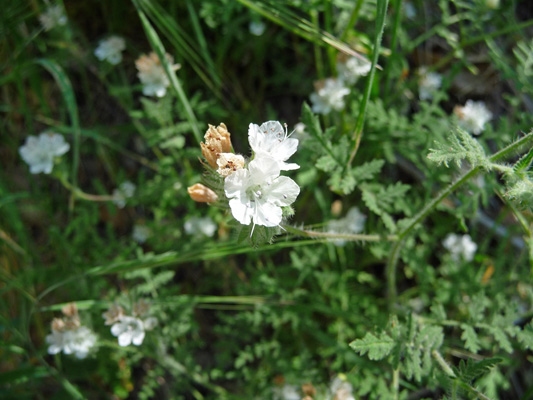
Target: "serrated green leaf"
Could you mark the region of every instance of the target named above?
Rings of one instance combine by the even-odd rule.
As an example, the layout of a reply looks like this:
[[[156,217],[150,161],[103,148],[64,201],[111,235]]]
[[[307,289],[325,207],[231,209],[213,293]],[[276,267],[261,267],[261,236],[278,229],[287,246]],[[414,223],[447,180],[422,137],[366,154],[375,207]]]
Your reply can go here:
[[[467,132],[459,128],[449,136],[447,143],[440,143],[436,142],[436,149],[431,149],[427,157],[432,161],[437,163],[438,165],[443,164],[448,167],[450,162],[455,162],[459,168],[462,164],[462,160],[466,159],[473,167],[482,166],[489,169],[490,163],[483,148],[478,141]]]
[[[338,165],[336,161],[329,155],[324,155],[318,159],[315,165],[316,167],[317,168],[325,172],[332,172],[337,166]]]
[[[467,384],[471,384],[475,380],[488,373],[490,369],[502,361],[502,358],[488,358],[477,362],[469,358],[466,363],[462,359],[458,368],[454,368],[456,373],[456,377]]]
[[[352,174],[357,181],[360,182],[366,180],[372,180],[381,170],[385,162],[384,160],[380,159],[376,159],[353,168],[352,170]]]
[[[472,326],[464,324],[462,324],[461,327],[464,330],[460,338],[465,341],[465,348],[471,352],[476,353],[480,350],[480,346],[479,341],[477,334]]]
[[[367,333],[363,339],[357,339],[350,343],[350,347],[361,355],[365,355],[367,353],[370,360],[380,360],[384,358],[389,355],[395,346],[394,340],[385,333],[382,333],[376,336],[371,333]]]
[[[533,327],[531,323],[530,323],[517,333],[517,337],[518,341],[522,344],[524,349],[533,349]]]
[[[495,339],[503,350],[509,353],[512,353],[513,351],[512,345],[508,338],[508,337],[504,330],[498,327],[491,326],[488,330],[494,337]]]

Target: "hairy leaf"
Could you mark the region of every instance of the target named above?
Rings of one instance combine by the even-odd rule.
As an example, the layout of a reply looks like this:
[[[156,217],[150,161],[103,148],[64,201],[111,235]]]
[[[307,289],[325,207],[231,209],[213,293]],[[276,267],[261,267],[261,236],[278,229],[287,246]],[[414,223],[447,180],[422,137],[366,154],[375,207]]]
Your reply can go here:
[[[395,346],[394,340],[385,333],[382,333],[377,336],[369,332],[361,339],[357,339],[350,343],[350,347],[361,355],[368,353],[369,359],[374,360],[380,360],[384,358],[389,355]]]

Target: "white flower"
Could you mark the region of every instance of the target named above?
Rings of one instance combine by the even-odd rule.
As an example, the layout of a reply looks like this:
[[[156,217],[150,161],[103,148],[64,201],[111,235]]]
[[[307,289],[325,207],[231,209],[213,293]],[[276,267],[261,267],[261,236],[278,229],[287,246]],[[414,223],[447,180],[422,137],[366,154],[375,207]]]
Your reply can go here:
[[[459,123],[462,128],[478,136],[484,129],[484,124],[491,120],[493,116],[486,106],[484,102],[480,101],[476,102],[468,99],[464,107],[458,106],[453,110],[459,118]]]
[[[355,400],[353,393],[353,387],[350,383],[345,380],[341,379],[340,377],[336,377],[332,382],[330,388],[331,393],[332,397],[331,400]]]
[[[121,208],[125,207],[126,203],[126,199],[133,197],[136,189],[136,185],[129,181],[123,181],[118,188],[113,191],[113,198],[114,196],[113,202],[117,207]]]
[[[288,206],[294,202],[300,191],[299,187],[291,178],[280,176],[280,168],[277,161],[268,157],[257,157],[249,163],[248,168],[239,170],[226,178],[224,187],[226,196],[230,199],[229,204],[234,218],[242,224],[247,225],[251,223],[271,227],[278,226],[282,220],[282,211],[281,207]]]
[[[442,81],[442,75],[435,72],[430,72],[428,73],[426,68],[421,68],[419,72],[419,96],[421,100],[428,100],[433,98],[433,94],[441,87]]]
[[[261,21],[251,21],[249,25],[249,29],[250,33],[256,36],[261,36],[264,32],[266,28],[266,25]]]
[[[466,261],[472,261],[476,252],[477,248],[476,242],[475,244],[469,235],[461,235],[451,234],[447,235],[443,242],[443,246],[449,251],[453,260],[458,261],[462,259]]]
[[[345,234],[357,234],[363,231],[365,222],[367,217],[363,214],[360,211],[357,207],[352,207],[344,218],[333,220],[328,223],[328,232],[332,233]],[[342,239],[336,239],[332,241],[338,246],[342,246],[347,242]]]
[[[313,112],[321,114],[328,114],[333,110],[340,111],[345,107],[344,96],[348,95],[350,91],[344,84],[342,80],[333,78],[329,78],[324,81],[316,83],[316,92],[312,93],[310,97]]]
[[[124,347],[129,345],[133,343],[135,345],[141,345],[144,339],[145,335],[145,328],[144,323],[141,319],[129,316],[121,316],[118,321],[118,322],[111,326],[111,331],[112,335],[118,338],[119,345]]]
[[[302,397],[299,390],[298,386],[294,385],[285,384],[283,387],[278,387],[273,390],[275,400],[301,400]]]
[[[141,244],[146,242],[147,239],[151,236],[152,232],[150,228],[144,225],[134,225],[132,235],[133,240]]]
[[[137,75],[143,85],[143,94],[147,96],[152,96],[163,97],[166,93],[167,87],[171,84],[161,63],[156,53],[152,52],[148,55],[143,55],[137,59],[135,63],[138,70],[139,71]],[[173,64],[173,58],[168,54],[164,54],[170,64]],[[172,66],[174,70],[179,69],[181,65],[177,64]]]
[[[122,60],[122,52],[126,47],[125,40],[118,36],[111,36],[108,38],[100,41],[98,46],[95,50],[94,54],[99,60],[103,61],[105,60],[114,65],[119,64]]]
[[[204,218],[196,217],[192,217],[186,221],[184,225],[185,232],[190,235],[212,237],[216,231],[218,227],[213,220],[209,217],[202,217]]]
[[[406,1],[402,3],[402,9],[406,17],[410,19],[414,19],[416,17],[417,13],[416,9],[412,2],[410,1]]]
[[[298,144],[298,139],[288,138],[286,127],[285,130],[279,121],[268,121],[259,126],[252,123],[249,125],[248,136],[249,142],[252,149],[258,157],[268,157],[274,159],[278,164],[279,170],[291,170],[299,168],[299,165],[294,163],[285,163],[286,160],[296,152]]]
[[[62,331],[57,331],[53,330],[51,334],[46,337],[46,342],[50,345],[48,349],[48,354],[56,354],[62,351],[66,354],[74,354],[77,358],[82,359],[86,357],[90,350],[96,343],[96,336],[89,328],[82,326],[81,327],[74,329]]]
[[[365,76],[369,73],[371,68],[371,64],[369,61],[363,60],[357,57],[351,57],[344,62],[337,62],[337,71],[340,79],[350,84],[354,84],[360,76]]]
[[[230,175],[236,171],[243,168],[245,163],[244,157],[242,155],[238,155],[231,153],[219,153],[216,161],[218,166],[217,173],[224,177],[224,178]]]
[[[49,174],[53,170],[54,157],[60,156],[66,153],[70,147],[62,135],[53,133],[43,132],[38,137],[32,136],[28,136],[24,145],[19,148],[19,152],[24,161],[30,166],[30,173],[35,174],[42,172]]]
[[[52,29],[56,26],[61,26],[67,24],[67,18],[61,5],[54,5],[47,8],[45,12],[38,17],[45,31],[48,31]]]

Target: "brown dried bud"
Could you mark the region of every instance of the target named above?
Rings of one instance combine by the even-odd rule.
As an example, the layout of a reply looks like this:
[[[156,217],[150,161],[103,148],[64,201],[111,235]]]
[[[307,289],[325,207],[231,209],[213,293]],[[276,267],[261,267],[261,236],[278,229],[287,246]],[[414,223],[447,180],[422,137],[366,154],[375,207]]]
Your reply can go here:
[[[74,317],[78,317],[78,311],[77,307],[75,303],[69,303],[62,308],[62,311],[65,316],[73,318]]]
[[[314,399],[310,396],[306,396],[301,399],[303,400],[312,400]]]
[[[148,311],[150,306],[149,305],[144,299],[140,299],[134,304],[133,309],[133,316],[138,317],[145,315]]]
[[[124,314],[124,309],[120,306],[116,304],[112,304],[108,310],[108,311],[102,314],[102,316],[105,320],[105,325],[111,325],[118,321]]]
[[[222,123],[217,127],[210,125],[204,136],[205,143],[201,143],[202,154],[208,162],[211,167],[215,169],[217,168],[217,160],[220,153],[230,153],[232,148],[230,135],[225,124]]]
[[[199,183],[187,188],[187,190],[190,196],[194,201],[199,202],[210,203],[218,201],[218,197],[214,191],[203,185]]]
[[[316,395],[316,390],[312,384],[310,383],[304,383],[306,384],[302,384],[302,391],[304,394],[305,395],[310,397],[311,398]]]
[[[63,320],[59,318],[54,318],[51,324],[52,331],[57,332],[61,332],[65,330],[65,324]]]
[[[463,110],[463,106],[457,105],[456,105],[453,110],[454,114],[460,119],[463,119],[464,115]]]
[[[216,172],[225,178],[230,175],[234,172],[244,167],[244,156],[238,155],[231,153],[220,153],[217,162],[218,168]]]

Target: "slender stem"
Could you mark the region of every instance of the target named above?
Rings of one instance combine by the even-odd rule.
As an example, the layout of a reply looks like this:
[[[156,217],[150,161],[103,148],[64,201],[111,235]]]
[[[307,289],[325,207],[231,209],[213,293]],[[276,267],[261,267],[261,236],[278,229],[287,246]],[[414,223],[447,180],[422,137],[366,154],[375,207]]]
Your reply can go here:
[[[355,5],[351,15],[349,21],[344,30],[341,36],[341,40],[345,40],[348,34],[352,28],[354,28],[358,19],[361,8],[363,4],[364,0],[357,0],[357,2]]]
[[[399,382],[400,372],[398,368],[397,368],[393,370],[393,374],[392,387],[394,392],[393,395],[394,400],[398,400],[399,396]]]
[[[473,177],[480,171],[481,167],[474,167],[460,176],[447,188],[442,191],[434,198],[425,205],[421,211],[412,218],[410,223],[398,234],[398,239],[394,244],[390,252],[386,269],[389,304],[391,308],[396,302],[397,293],[396,284],[396,270],[399,256],[402,245],[405,238],[415,227],[429,215],[438,204],[452,193],[460,186]],[[533,140],[533,133],[530,133],[506,147],[493,155],[488,159],[490,163],[494,163],[499,160],[507,157],[529,142]]]
[[[397,55],[396,50],[397,45],[398,33],[400,26],[402,11],[402,0],[396,0],[394,6],[395,10],[395,14],[393,26],[392,33],[390,48],[392,52],[390,59],[385,70],[385,81],[384,98],[388,98],[388,95],[390,90],[391,76],[391,72],[397,59]]]
[[[289,232],[300,236],[322,238],[334,240],[340,239],[348,241],[365,241],[369,242],[390,241],[394,241],[398,240],[398,235],[379,235],[375,234],[371,235],[365,234],[346,234],[323,232],[313,231],[301,229],[292,226],[284,225],[282,228]]]
[[[72,192],[72,194],[75,198],[79,198],[85,200],[97,202],[104,202],[116,200],[116,197],[111,195],[99,195],[89,194],[82,191],[78,188],[74,186],[64,179],[60,177],[59,179],[65,188]]]
[[[433,350],[431,353],[434,358],[437,362],[443,371],[451,378],[456,378],[456,375],[448,364],[437,350]]]

